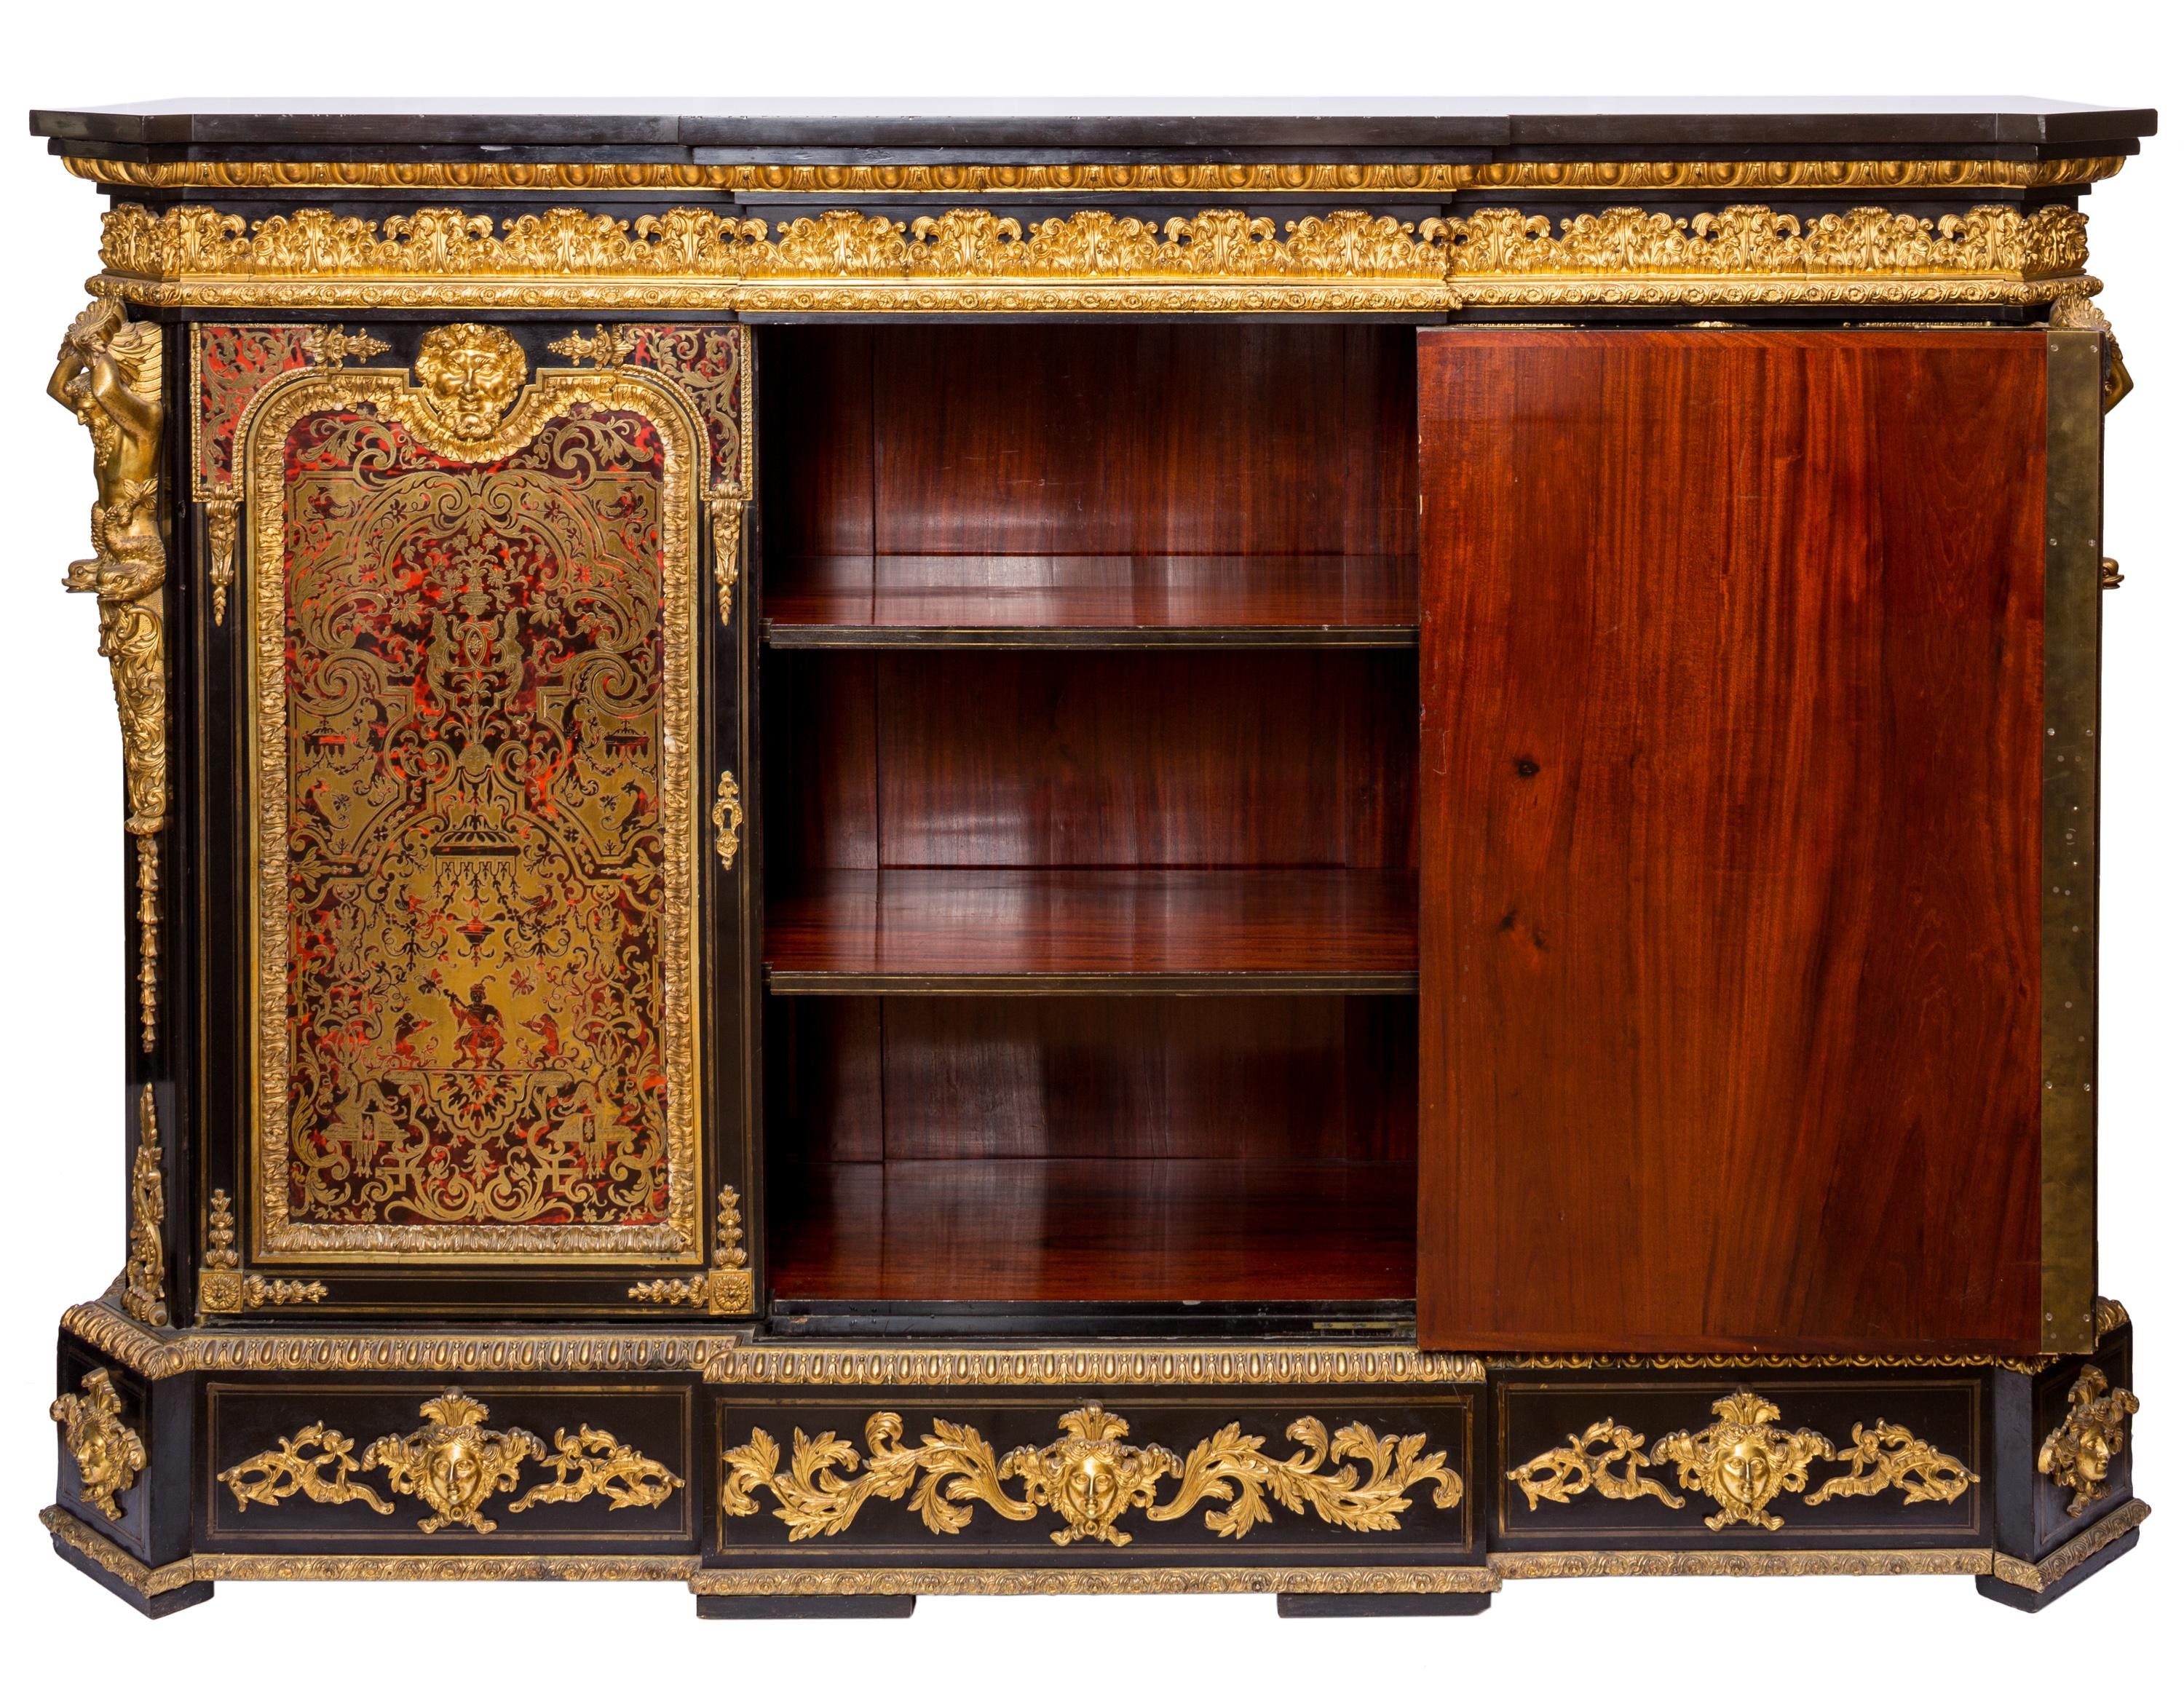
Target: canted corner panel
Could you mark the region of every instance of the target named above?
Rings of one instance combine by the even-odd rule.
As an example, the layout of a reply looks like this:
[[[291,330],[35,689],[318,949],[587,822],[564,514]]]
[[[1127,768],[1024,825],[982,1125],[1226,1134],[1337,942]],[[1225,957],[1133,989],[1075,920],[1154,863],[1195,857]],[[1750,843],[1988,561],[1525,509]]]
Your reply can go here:
[[[706,424],[676,387],[620,365],[538,373],[504,330],[457,323],[424,334],[413,370],[310,365],[254,394],[236,457],[248,493],[254,977],[255,1255],[266,1261],[411,1257],[695,1261],[702,1256],[695,963],[699,801],[695,718],[696,504],[710,453]]]

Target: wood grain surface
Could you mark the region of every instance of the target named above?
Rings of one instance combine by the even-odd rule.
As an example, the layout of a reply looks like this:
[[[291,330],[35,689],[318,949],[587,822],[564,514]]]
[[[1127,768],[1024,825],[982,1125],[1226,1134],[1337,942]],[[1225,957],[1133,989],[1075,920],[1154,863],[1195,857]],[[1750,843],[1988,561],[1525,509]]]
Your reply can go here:
[[[1365,1301],[1408,1297],[1414,1280],[1413,1193],[1409,1165],[1305,1162],[1104,1158],[937,1160],[813,1166],[794,1187],[785,1173],[772,1210],[772,1293],[794,1301]]]
[[[2045,339],[2039,331],[1443,331],[1422,335],[1421,1340],[1443,1347],[2031,1351],[2038,1348],[2038,912]]]
[[[1085,976],[1111,980],[1112,989],[1156,988],[1177,976],[1230,976],[1238,989],[1266,977],[1300,975],[1381,989],[1415,971],[1415,880],[1398,870],[1216,870],[894,869],[815,874],[779,891],[770,900],[765,960],[777,990],[799,974],[798,989],[848,989],[891,979],[928,982]]]

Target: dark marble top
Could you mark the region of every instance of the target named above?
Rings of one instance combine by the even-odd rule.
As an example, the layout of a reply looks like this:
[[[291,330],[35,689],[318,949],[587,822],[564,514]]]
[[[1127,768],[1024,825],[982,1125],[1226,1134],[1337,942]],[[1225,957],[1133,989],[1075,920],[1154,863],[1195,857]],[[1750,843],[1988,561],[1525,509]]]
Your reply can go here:
[[[1777,100],[1595,97],[1514,102],[1426,97],[1338,101],[978,101],[367,100],[327,103],[267,99],[181,100],[31,112],[31,133],[54,140],[57,150],[311,147],[594,149],[633,158],[672,152],[700,161],[794,150],[879,162],[885,154],[952,151],[988,159],[1066,153],[1273,150],[1293,158],[1359,150],[1420,154],[1609,148],[1958,149],[1969,155],[2026,148],[2128,151],[2156,130],[2154,112],[2018,97],[1949,96]]]

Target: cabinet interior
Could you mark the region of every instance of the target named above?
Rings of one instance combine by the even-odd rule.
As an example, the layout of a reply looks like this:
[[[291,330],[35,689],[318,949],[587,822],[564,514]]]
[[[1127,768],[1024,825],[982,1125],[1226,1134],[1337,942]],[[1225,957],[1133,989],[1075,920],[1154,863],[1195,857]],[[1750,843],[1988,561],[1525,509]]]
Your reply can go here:
[[[760,593],[769,1280],[777,1310],[907,1302],[1368,1303],[1414,1295],[1417,1001],[1417,509],[1412,331],[1373,326],[911,325],[762,330]]]

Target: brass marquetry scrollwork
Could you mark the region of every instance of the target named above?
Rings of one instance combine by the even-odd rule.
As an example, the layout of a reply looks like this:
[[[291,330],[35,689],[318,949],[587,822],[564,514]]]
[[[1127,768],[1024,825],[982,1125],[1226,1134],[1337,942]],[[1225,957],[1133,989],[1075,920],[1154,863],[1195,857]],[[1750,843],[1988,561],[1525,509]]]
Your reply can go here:
[[[263,325],[198,325],[192,327],[191,371],[194,496],[204,510],[204,546],[214,627],[222,626],[236,577],[242,495],[234,475],[234,450],[252,407],[267,387],[282,376],[301,369],[341,370],[351,359],[365,362],[390,350],[388,343],[365,331],[353,331],[337,325],[266,324]]]
[[[97,495],[90,522],[93,557],[70,564],[64,582],[67,591],[95,594],[98,607],[98,650],[108,660],[123,741],[128,833],[136,840],[140,1042],[149,1051],[156,1042],[159,985],[159,836],[166,825],[169,794],[165,721],[164,582],[168,563],[159,489],[164,420],[163,332],[156,323],[129,322],[118,303],[101,299],[85,308],[64,334],[47,392],[81,421],[92,435]]]
[[[683,1484],[669,1468],[588,1425],[555,1432],[552,1447],[528,1430],[487,1430],[488,1407],[452,1390],[419,1409],[426,1426],[404,1437],[384,1436],[354,1457],[354,1440],[317,1423],[219,1474],[242,1510],[254,1502],[270,1507],[296,1496],[326,1504],[359,1501],[380,1514],[392,1514],[393,1506],[355,1474],[383,1469],[394,1495],[417,1496],[430,1510],[418,1525],[427,1535],[453,1524],[489,1535],[499,1526],[482,1510],[495,1496],[515,1491],[526,1462],[547,1467],[554,1474],[507,1504],[509,1513],[602,1495],[613,1510],[638,1505],[657,1507]]]
[[[413,371],[311,370],[288,376],[249,406],[242,467],[253,532],[253,777],[257,786],[257,1259],[618,1253],[679,1267],[703,1253],[697,1163],[691,917],[701,816],[694,763],[695,511],[707,437],[699,409],[650,373],[546,370],[530,382],[522,348],[501,327],[453,322],[423,335]],[[315,1037],[309,1028],[340,1022],[382,1027],[373,1036]],[[376,783],[397,761],[412,775],[391,802]],[[263,1293],[277,1301],[302,1280],[266,1279]]]
[[[1208,1501],[1223,1503],[1204,1515],[1206,1527],[1223,1537],[1240,1538],[1272,1517],[1268,1501],[1355,1531],[1397,1530],[1412,1487],[1430,1482],[1433,1505],[1446,1510],[1460,1503],[1463,1484],[1441,1452],[1426,1452],[1424,1435],[1379,1436],[1361,1423],[1329,1433],[1318,1418],[1301,1417],[1286,1431],[1301,1451],[1280,1460],[1264,1451],[1264,1440],[1232,1423],[1180,1457],[1158,1445],[1128,1445],[1128,1422],[1092,1402],[1061,1417],[1061,1438],[1042,1447],[1022,1446],[1003,1457],[972,1427],[939,1419],[916,1446],[904,1444],[900,1415],[876,1412],[866,1425],[866,1455],[829,1431],[813,1436],[797,1428],[785,1472],[777,1441],[761,1429],[725,1455],[721,1505],[731,1517],[757,1513],[756,1490],[771,1491],[793,1541],[838,1534],[850,1527],[867,1500],[911,1497],[911,1507],[933,1534],[957,1534],[971,1520],[972,1501],[1020,1524],[1051,1511],[1062,1524],[1050,1534],[1057,1546],[1092,1540],[1120,1547],[1133,1540],[1118,1524],[1134,1509],[1154,1522],[1173,1521]],[[1167,1479],[1180,1479],[1178,1489],[1163,1501],[1158,1488]]]
[[[105,1368],[98,1368],[83,1375],[77,1393],[64,1394],[51,1403],[50,1417],[62,1427],[64,1444],[78,1468],[80,1495],[109,1518],[120,1519],[121,1509],[114,1496],[130,1489],[146,1464],[146,1451],[137,1434],[121,1421],[123,1404]]]
[[[1780,1408],[1751,1391],[1737,1391],[1713,1403],[1716,1422],[1698,1431],[1675,1431],[1656,1440],[1648,1455],[1641,1433],[1607,1419],[1506,1474],[1535,1511],[1542,1501],[1561,1504],[1591,1490],[1610,1501],[1653,1499],[1674,1509],[1685,1502],[1641,1468],[1674,1464],[1680,1487],[1712,1500],[1719,1509],[1704,1520],[1713,1530],[1741,1522],[1775,1531],[1785,1521],[1768,1507],[1781,1494],[1803,1492],[1813,1462],[1823,1460],[1850,1465],[1849,1474],[1826,1480],[1803,1499],[1811,1506],[1840,1497],[1903,1490],[1905,1503],[1953,1501],[1980,1479],[1959,1462],[1886,1420],[1853,1425],[1849,1442],[1841,1450],[1816,1431],[1779,1429]]]
[[[2072,1518],[2080,1515],[2089,1504],[2108,1497],[2110,1464],[2128,1446],[2129,1418],[2139,1410],[2139,1399],[2130,1390],[2111,1387],[2106,1374],[2098,1366],[2084,1365],[2068,1392],[2068,1411],[2063,1422],[2045,1439],[2037,1456],[2037,1469],[2071,1495],[2067,1511]]]

